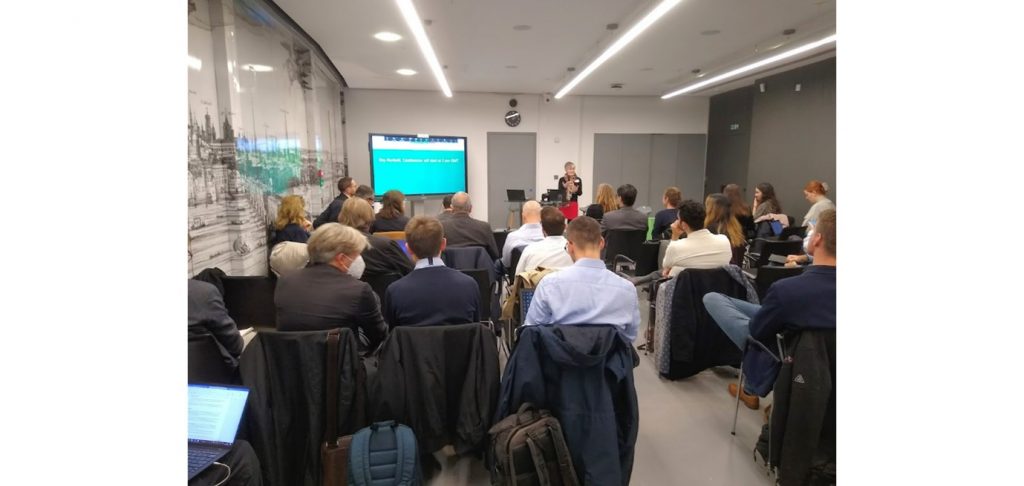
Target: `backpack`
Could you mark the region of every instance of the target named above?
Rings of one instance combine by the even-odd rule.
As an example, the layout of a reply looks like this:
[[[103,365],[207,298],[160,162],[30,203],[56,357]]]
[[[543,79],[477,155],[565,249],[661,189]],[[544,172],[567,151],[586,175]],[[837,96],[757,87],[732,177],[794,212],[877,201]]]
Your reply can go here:
[[[520,406],[518,412],[505,418],[493,426],[489,431],[492,437],[491,453],[492,457],[491,475],[493,484],[511,486],[529,485],[548,486],[577,486],[579,482],[558,420],[545,410],[537,410],[532,403],[525,403]]]
[[[356,432],[352,437],[349,453],[348,476],[348,484],[357,486],[382,485],[411,486],[423,484],[416,438],[411,428],[392,420],[375,423]]]

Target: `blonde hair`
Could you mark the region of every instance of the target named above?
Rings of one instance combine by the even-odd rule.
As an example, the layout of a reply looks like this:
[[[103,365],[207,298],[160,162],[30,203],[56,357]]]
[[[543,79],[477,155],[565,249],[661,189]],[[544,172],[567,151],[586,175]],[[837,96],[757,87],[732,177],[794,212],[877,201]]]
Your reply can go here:
[[[327,223],[322,225],[313,232],[307,243],[307,248],[310,261],[314,263],[327,263],[333,260],[337,255],[342,254],[348,255],[361,253],[368,245],[367,238],[354,228],[337,223]]]
[[[599,185],[595,202],[602,207],[603,212],[607,213],[618,209],[617,195],[612,187],[608,184],[603,183]]]
[[[289,224],[297,224],[301,225],[305,219],[304,199],[300,195],[290,195],[282,198],[274,225],[277,230],[281,230]]]
[[[343,225],[351,227],[361,231],[367,231],[375,218],[372,207],[365,199],[359,198],[349,198],[343,205],[337,221]]]

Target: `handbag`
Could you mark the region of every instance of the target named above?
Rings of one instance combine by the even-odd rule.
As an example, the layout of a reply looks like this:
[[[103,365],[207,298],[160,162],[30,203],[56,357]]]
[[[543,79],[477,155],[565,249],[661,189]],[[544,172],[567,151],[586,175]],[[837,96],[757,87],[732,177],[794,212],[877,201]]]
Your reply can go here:
[[[338,416],[338,369],[340,338],[340,331],[336,329],[328,332],[327,341],[327,391],[326,402],[327,418],[324,431],[324,440],[321,446],[322,474],[322,486],[347,486],[349,452],[352,439],[351,435],[338,437],[337,424]]]

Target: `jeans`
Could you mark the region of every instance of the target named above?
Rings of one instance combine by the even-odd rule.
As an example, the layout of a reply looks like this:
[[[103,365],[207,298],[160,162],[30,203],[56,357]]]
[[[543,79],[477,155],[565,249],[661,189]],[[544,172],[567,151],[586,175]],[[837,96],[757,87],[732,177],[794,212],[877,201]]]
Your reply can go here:
[[[713,292],[706,294],[703,298],[705,308],[721,329],[742,352],[745,348],[746,340],[750,333],[749,328],[749,321],[759,310],[761,306],[738,299],[729,297],[722,294]]]

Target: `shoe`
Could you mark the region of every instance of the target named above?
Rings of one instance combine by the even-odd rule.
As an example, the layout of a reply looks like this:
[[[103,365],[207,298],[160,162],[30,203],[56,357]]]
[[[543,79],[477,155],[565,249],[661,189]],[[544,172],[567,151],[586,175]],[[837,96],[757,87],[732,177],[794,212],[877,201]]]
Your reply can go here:
[[[740,400],[750,409],[755,410],[759,409],[759,398],[756,396],[750,395],[744,392],[740,393]],[[733,383],[729,383],[728,388],[729,394],[735,398],[737,391],[737,384]]]

